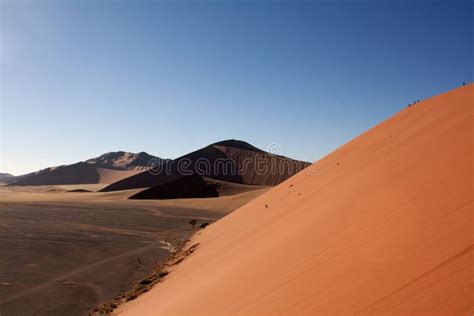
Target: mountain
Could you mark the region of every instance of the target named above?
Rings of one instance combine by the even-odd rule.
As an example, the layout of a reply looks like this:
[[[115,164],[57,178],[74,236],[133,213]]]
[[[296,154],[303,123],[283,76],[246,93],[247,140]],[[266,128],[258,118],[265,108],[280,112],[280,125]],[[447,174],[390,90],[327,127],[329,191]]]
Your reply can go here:
[[[95,166],[107,169],[118,170],[146,170],[149,168],[149,164],[159,164],[167,161],[166,159],[162,159],[151,155],[145,152],[135,153],[120,151],[112,152],[106,153],[98,157],[86,160],[85,162]]]
[[[271,154],[257,148],[245,142],[237,140],[226,140],[215,143],[171,161],[165,163],[155,170],[149,170],[128,178],[123,179],[106,187],[101,191],[111,191],[153,187],[174,181],[184,176],[196,174],[207,178],[235,183],[262,186],[272,186],[281,182],[310,165],[309,163]]]
[[[84,162],[80,162],[74,164],[56,167],[48,168],[14,180],[10,185],[23,186],[52,185],[83,184],[107,184],[115,182],[123,178],[136,174],[141,171],[133,170],[129,171],[119,170],[114,170],[97,167],[91,164]]]
[[[180,264],[161,282],[144,295],[120,307],[119,316],[141,315],[453,315],[470,315],[474,314],[473,293],[473,175],[473,113],[474,85],[470,84],[411,106],[346,144],[298,174],[208,227],[190,241],[194,252]]]
[[[120,151],[107,153],[95,158],[89,159],[84,162],[80,162],[73,164],[47,168],[39,171],[16,177],[8,184],[20,186],[53,185],[80,184],[109,184],[134,175],[147,169],[149,165],[156,165],[166,160],[142,152],[138,154]]]

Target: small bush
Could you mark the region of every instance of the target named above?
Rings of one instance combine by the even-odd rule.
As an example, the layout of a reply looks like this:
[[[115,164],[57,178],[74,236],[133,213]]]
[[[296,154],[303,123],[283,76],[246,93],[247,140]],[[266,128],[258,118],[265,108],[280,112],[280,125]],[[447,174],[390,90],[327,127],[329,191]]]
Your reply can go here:
[[[163,271],[159,273],[158,278],[162,278],[166,276],[166,274],[167,276],[169,272],[165,271]]]
[[[146,279],[142,280],[139,284],[145,285],[153,283],[151,282],[153,281],[149,279]]]

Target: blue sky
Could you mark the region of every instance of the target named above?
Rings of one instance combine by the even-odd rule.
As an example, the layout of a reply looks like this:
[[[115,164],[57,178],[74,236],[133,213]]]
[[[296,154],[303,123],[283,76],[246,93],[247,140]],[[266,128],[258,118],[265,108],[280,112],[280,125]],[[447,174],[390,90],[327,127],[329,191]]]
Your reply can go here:
[[[447,91],[472,80],[473,11],[471,1],[133,1],[58,0],[54,1],[16,1],[2,0],[0,22],[1,50],[0,171],[19,174],[50,166],[71,163],[116,150],[144,151],[166,158],[174,158],[213,142],[230,138],[243,139],[265,150],[271,142],[280,143],[282,155],[310,161],[318,159],[414,101]]]

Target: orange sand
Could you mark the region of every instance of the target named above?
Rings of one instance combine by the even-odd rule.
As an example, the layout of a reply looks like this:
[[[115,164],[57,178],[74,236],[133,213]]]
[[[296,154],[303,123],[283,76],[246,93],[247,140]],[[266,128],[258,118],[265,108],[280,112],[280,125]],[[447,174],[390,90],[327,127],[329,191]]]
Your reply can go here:
[[[412,106],[348,143],[305,170],[206,229],[192,239],[191,244],[199,243],[197,250],[170,273],[164,281],[136,300],[121,306],[117,312],[122,316],[139,315],[341,315],[363,314],[384,315],[473,315],[473,189],[473,101],[474,85],[469,85]]]
[[[99,180],[98,183],[105,184],[110,184],[121,180],[122,179],[132,176],[141,172],[141,170],[140,169],[132,170],[115,170],[107,169],[99,167],[95,167],[97,172],[99,176]]]

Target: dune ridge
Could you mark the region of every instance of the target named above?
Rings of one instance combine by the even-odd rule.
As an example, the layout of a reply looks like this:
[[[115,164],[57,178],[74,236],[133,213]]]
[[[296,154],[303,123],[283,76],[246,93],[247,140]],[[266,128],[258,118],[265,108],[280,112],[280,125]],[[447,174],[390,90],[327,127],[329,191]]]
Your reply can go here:
[[[97,167],[85,162],[80,162],[74,164],[50,168],[40,171],[30,175],[13,180],[9,185],[18,186],[58,185],[79,184],[107,184],[115,182],[138,173],[141,170],[114,170]]]
[[[265,188],[264,186],[246,185],[229,182],[221,181],[203,177],[198,175],[190,175],[188,176],[184,176],[166,183],[149,188],[134,194],[128,198],[133,199],[167,199],[190,198],[209,198],[237,194],[246,192]]]
[[[198,245],[193,254],[173,269],[164,281],[134,301],[121,306],[116,314],[123,316],[140,315],[406,315],[473,315],[473,189],[473,108],[474,84],[432,98],[407,108],[336,150],[311,166],[212,225],[191,240],[190,245]]]
[[[136,170],[143,171],[148,169],[150,163],[159,164],[168,161],[167,159],[163,159],[149,154],[145,152],[135,153],[120,151],[112,152],[106,153],[98,157],[86,160],[85,162],[95,166],[107,169],[118,170]]]
[[[6,181],[12,179],[14,176],[12,174],[6,173],[0,173],[0,181]]]
[[[38,171],[15,177],[10,177],[6,179],[10,185],[23,186],[56,185],[83,184],[110,184],[131,176],[148,169],[150,163],[159,164],[168,161],[142,152],[137,154],[123,151],[105,153],[98,157],[89,159],[85,161],[72,164],[46,168]]]
[[[271,154],[257,148],[245,142],[237,140],[225,140],[205,147],[168,162],[162,165],[163,167],[153,173],[146,171],[130,177],[121,180],[102,189],[103,192],[112,191],[151,187],[161,185],[181,178],[183,174],[180,170],[183,162],[189,162],[190,164],[186,171],[190,173],[184,175],[197,174],[201,176],[217,180],[236,183],[263,186],[272,186],[281,182],[310,165],[309,163]],[[261,172],[257,172],[257,165],[261,167]],[[202,165],[200,162],[206,162]]]

